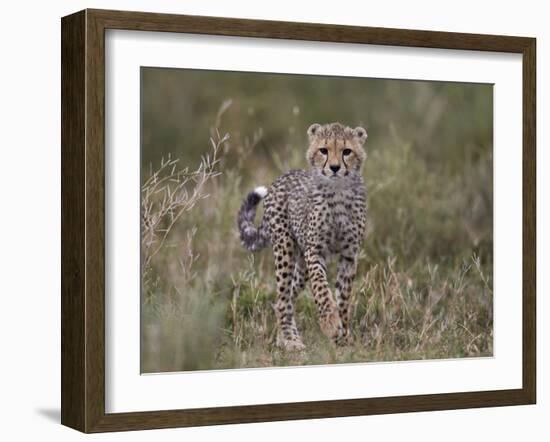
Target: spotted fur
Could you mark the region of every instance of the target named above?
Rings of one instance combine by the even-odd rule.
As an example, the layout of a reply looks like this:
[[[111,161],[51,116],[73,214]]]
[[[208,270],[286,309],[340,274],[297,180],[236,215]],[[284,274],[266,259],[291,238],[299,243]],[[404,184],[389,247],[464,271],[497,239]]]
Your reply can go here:
[[[258,188],[247,196],[239,212],[238,223],[242,243],[248,250],[255,251],[272,244],[276,267],[277,299],[274,308],[278,324],[278,345],[287,349],[301,350],[304,346],[296,325],[294,313],[295,300],[308,280],[316,304],[321,328],[325,334],[337,344],[342,345],[350,342],[350,307],[351,287],[356,271],[358,254],[364,235],[366,216],[366,191],[360,170],[366,157],[363,147],[367,137],[365,129],[345,127],[338,122],[324,125],[314,124],[308,129],[309,145],[306,156],[310,166],[309,170],[292,170],[278,178],[267,190],[267,194]],[[334,293],[329,286],[327,274],[327,264],[332,257],[338,258],[337,275]],[[260,226],[256,228],[254,221],[257,206],[265,194],[264,213]]]

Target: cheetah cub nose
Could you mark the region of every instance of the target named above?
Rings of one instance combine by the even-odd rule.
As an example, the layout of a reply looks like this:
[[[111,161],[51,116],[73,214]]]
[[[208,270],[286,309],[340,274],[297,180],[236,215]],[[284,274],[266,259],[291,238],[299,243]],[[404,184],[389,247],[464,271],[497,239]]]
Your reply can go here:
[[[330,168],[334,173],[337,173],[340,169],[340,165],[331,165]]]

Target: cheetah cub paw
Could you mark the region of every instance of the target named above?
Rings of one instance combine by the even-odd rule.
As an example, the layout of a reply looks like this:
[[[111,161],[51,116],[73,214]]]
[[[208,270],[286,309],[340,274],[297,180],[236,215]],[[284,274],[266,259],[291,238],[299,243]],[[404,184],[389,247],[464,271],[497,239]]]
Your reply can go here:
[[[325,335],[336,343],[337,343],[343,334],[343,326],[338,312],[336,309],[332,309],[320,319],[320,325],[322,330]]]
[[[299,352],[305,350],[305,346],[300,339],[286,339],[278,337],[277,340],[277,346],[283,350],[291,352]]]
[[[348,330],[344,330],[334,341],[337,346],[343,347],[348,346],[352,346],[354,343],[354,339],[350,331]]]

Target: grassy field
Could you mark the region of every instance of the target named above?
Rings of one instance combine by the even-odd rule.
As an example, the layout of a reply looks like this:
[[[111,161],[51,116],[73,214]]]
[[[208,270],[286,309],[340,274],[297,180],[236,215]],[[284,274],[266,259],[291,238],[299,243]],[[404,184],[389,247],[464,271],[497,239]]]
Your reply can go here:
[[[141,372],[168,371],[489,356],[493,351],[492,158],[492,86],[485,85],[210,72],[145,68],[142,72],[142,289]],[[286,353],[275,347],[276,332],[272,307],[276,295],[271,250],[250,254],[240,246],[235,218],[245,194],[259,184],[267,185],[288,168],[305,168],[306,130],[310,123],[334,121],[366,127],[369,135],[364,176],[368,188],[369,214],[367,233],[354,286],[353,315],[354,346],[337,349],[324,338],[317,323],[315,306],[307,289],[297,301],[297,321],[307,349],[300,353]]]

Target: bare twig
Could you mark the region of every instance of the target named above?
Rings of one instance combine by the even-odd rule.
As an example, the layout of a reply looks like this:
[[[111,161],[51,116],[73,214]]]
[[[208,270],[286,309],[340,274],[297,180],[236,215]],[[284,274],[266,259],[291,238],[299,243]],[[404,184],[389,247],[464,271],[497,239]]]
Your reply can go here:
[[[218,167],[220,160],[219,156],[221,147],[229,138],[229,133],[221,136],[217,128],[210,139],[211,151],[201,158],[201,162],[196,170],[191,170],[187,167],[179,168],[178,159],[172,159],[170,154],[167,159],[162,158],[160,166],[155,170],[151,169],[150,176],[146,179],[141,188],[142,200],[142,213],[141,228],[143,274],[146,275],[152,260],[162,249],[171,231],[176,223],[184,213],[189,211],[200,201],[209,196],[205,191],[207,183],[220,174]],[[216,121],[218,125],[222,114],[230,106],[231,102],[226,100],[221,106]]]

